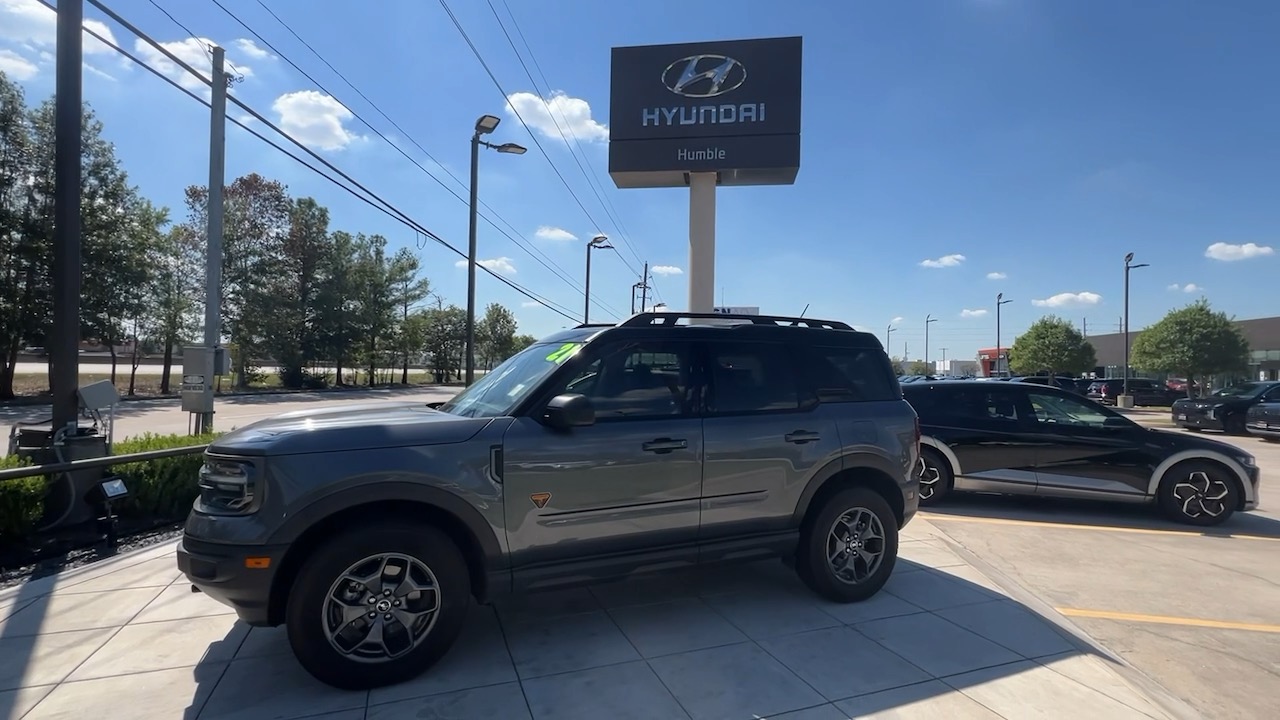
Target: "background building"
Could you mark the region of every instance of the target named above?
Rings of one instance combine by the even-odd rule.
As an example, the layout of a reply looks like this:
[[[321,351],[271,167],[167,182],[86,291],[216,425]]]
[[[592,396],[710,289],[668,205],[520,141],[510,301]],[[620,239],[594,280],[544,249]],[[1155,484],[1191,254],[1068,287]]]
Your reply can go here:
[[[1280,380],[1280,316],[1234,321],[1248,341],[1251,349],[1248,378],[1258,380]],[[1094,347],[1097,355],[1100,376],[1113,377],[1123,376],[1124,348],[1124,333],[1097,334],[1087,337]],[[1135,341],[1142,331],[1130,331],[1130,343]]]

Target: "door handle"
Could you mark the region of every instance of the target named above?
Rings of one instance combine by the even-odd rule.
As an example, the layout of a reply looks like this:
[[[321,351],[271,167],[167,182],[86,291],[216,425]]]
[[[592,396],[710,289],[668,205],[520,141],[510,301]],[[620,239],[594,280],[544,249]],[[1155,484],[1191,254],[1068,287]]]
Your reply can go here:
[[[820,433],[811,431],[794,431],[784,436],[784,438],[787,442],[797,444],[802,444],[819,441],[821,437]]]
[[[652,452],[662,454],[671,452],[675,450],[686,449],[688,445],[686,440],[682,439],[659,438],[642,444],[642,449],[647,452]]]

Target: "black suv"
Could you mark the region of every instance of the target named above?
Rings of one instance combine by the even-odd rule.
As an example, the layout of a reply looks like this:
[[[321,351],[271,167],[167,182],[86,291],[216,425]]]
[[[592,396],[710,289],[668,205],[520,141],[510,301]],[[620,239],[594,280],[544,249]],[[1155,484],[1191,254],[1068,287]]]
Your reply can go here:
[[[1206,429],[1222,431],[1230,435],[1247,435],[1247,416],[1252,407],[1264,401],[1280,401],[1280,382],[1268,382],[1245,382],[1221,389],[1206,397],[1178,399],[1171,407],[1171,420],[1180,427],[1196,432]]]
[[[402,681],[418,674],[443,655],[457,637],[468,603],[515,590],[555,588],[681,566],[781,557],[814,591],[837,602],[861,601],[877,593],[895,567],[899,531],[916,512],[919,426],[877,338],[837,322],[761,316],[644,313],[613,326],[583,326],[558,333],[520,352],[446,403],[360,406],[287,414],[245,427],[211,443],[200,478],[201,495],[186,523],[177,563],[196,588],[231,607],[251,626],[285,625],[297,659],[317,678],[341,688],[365,688]]]
[[[920,505],[936,504],[954,490],[1157,504],[1170,518],[1193,525],[1214,525],[1224,521],[1235,511],[1248,511],[1257,507],[1259,475],[1254,456],[1232,445],[1207,439],[1145,428],[1106,407],[1060,389],[1017,383],[954,382],[905,385],[903,394],[919,414],[922,428]]]

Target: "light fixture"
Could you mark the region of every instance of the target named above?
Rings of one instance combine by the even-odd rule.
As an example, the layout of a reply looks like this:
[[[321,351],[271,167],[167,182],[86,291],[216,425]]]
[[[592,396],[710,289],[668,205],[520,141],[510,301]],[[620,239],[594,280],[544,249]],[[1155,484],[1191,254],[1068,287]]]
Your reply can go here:
[[[500,118],[492,115],[483,115],[476,121],[475,128],[475,132],[480,135],[492,133],[500,123]]]
[[[503,153],[519,155],[525,154],[528,150],[524,146],[514,143],[509,142],[494,147],[498,152]]]

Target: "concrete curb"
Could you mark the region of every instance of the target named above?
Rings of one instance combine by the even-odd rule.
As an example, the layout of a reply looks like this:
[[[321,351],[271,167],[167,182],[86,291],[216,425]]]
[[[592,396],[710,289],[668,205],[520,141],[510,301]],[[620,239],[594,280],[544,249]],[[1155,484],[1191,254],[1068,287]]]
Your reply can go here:
[[[985,575],[1016,601],[1054,626],[1082,652],[1100,656],[1111,662],[1111,668],[1120,679],[1139,695],[1145,697],[1174,720],[1202,720],[1203,716],[1186,702],[1178,698],[1149,676],[1094,639],[1086,632],[1022,585],[977,555],[936,525],[930,524],[931,528],[943,539],[960,558]]]
[[[179,540],[174,539],[139,548],[78,567],[0,590],[0,603],[20,596],[35,599],[49,594],[61,587],[65,587],[83,580],[88,580],[164,556],[173,551]]]

